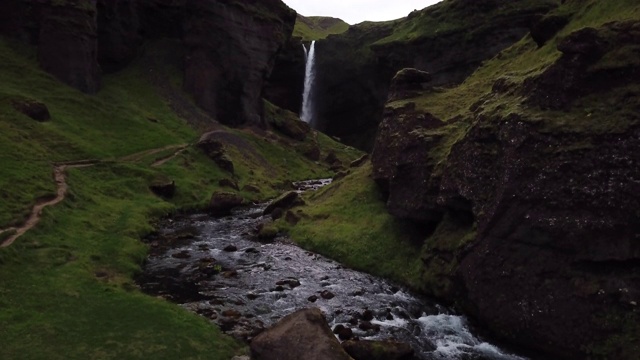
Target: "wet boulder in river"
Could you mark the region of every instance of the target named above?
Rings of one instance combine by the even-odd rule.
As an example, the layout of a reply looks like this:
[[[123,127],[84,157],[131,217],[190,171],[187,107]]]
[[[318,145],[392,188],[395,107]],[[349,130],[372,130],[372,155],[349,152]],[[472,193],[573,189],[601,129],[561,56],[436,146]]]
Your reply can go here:
[[[209,206],[209,211],[212,215],[217,216],[225,216],[230,214],[232,209],[241,205],[244,203],[244,199],[240,196],[233,193],[217,191],[212,195]]]
[[[255,337],[250,345],[252,358],[256,360],[297,360],[301,359],[310,360],[353,360],[350,356],[344,351],[328,326],[325,318],[320,310],[316,308],[311,308],[298,311],[285,317],[274,326]]]

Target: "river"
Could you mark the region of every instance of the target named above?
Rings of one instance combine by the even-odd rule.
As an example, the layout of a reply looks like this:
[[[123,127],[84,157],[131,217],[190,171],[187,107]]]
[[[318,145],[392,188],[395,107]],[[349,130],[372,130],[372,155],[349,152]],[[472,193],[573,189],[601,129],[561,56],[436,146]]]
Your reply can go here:
[[[151,294],[164,297],[215,322],[227,333],[238,338],[249,340],[265,328],[298,309],[314,306],[322,309],[332,330],[338,325],[351,329],[353,336],[363,339],[394,339],[411,344],[420,359],[525,359],[484,340],[466,318],[432,301],[412,293],[400,286],[367,274],[351,270],[327,258],[301,249],[285,238],[277,238],[273,243],[261,243],[254,240],[251,234],[258,225],[264,221],[262,214],[266,203],[235,210],[231,216],[216,218],[203,214],[183,216],[163,221],[157,233],[150,237],[151,251],[139,281],[143,290]]]

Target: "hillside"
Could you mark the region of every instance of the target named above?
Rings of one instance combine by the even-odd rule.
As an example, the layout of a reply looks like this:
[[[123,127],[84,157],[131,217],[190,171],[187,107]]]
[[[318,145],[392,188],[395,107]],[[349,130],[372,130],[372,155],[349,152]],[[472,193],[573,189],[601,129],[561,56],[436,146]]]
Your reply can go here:
[[[330,257],[331,270],[350,268],[389,279],[453,308],[433,304],[433,313],[470,316],[469,327],[459,325],[465,335],[487,334],[489,353],[501,355],[491,337],[540,359],[637,359],[640,349],[640,166],[640,5],[637,0],[446,0],[397,20],[349,25],[336,18],[298,16],[279,0],[127,1],[11,0],[0,3],[0,355],[1,359],[227,359],[248,354],[247,344],[231,338],[208,320],[250,316],[221,310],[220,304],[256,307],[249,299],[277,302],[286,296],[301,307],[332,300],[332,283],[318,270],[317,292],[295,297],[301,282],[287,274],[227,300],[225,281],[237,281],[238,269],[248,278],[273,270],[270,264],[256,261],[246,268],[223,269],[213,256],[192,265],[198,281],[220,275],[220,296],[202,297],[214,309],[203,317],[171,302],[166,292],[157,297],[142,293],[137,281],[150,252],[194,237],[190,231],[158,237],[160,219],[170,224],[183,213],[228,214],[233,207],[276,199],[270,209],[240,214],[237,219],[266,221],[237,230],[252,241],[287,234],[304,249],[298,255],[313,263],[317,258],[311,251]],[[421,307],[412,314],[392,314],[393,298],[410,292],[395,285],[374,290],[392,299],[380,309],[363,308],[342,312],[345,330],[377,339],[376,320],[395,324],[426,316]],[[302,44],[317,39],[316,97],[322,132],[315,130],[298,118],[305,68]],[[230,258],[254,255],[264,243],[242,247],[204,248],[204,257],[224,250]],[[333,177],[331,186],[298,195],[292,181]],[[424,337],[427,358],[441,346]],[[194,260],[187,251],[166,256],[169,262],[181,255],[186,264]],[[293,259],[284,251],[280,270],[285,274]],[[367,295],[344,285],[349,299]],[[338,143],[337,137],[370,153]],[[330,328],[323,329],[329,340],[337,342]],[[435,324],[446,338],[451,328]],[[255,312],[274,317],[262,307]],[[476,356],[463,351],[450,356]]]
[[[293,34],[294,37],[298,37],[305,41],[309,41],[323,39],[330,35],[340,34],[348,30],[349,26],[350,25],[340,19],[328,17],[313,16],[307,17],[298,14],[297,16]]]
[[[36,47],[0,36],[0,128],[1,168],[0,230],[21,225],[35,204],[54,197],[57,185],[52,175],[58,164],[82,162],[88,166],[66,169],[67,196],[61,203],[43,209],[40,222],[9,246],[0,249],[0,336],[3,340],[0,349],[0,359],[164,358],[171,359],[230,358],[245,351],[243,345],[226,336],[204,319],[164,300],[142,294],[133,280],[147,255],[148,248],[140,239],[153,231],[152,221],[179,211],[206,211],[212,194],[217,191],[236,193],[246,202],[267,200],[286,190],[290,181],[331,176],[329,165],[318,160],[330,151],[349,162],[360,153],[336,143],[327,137],[299,126],[296,116],[267,104],[263,127],[233,129],[223,126],[204,111],[182,90],[181,54],[185,52],[179,40],[164,39],[145,42],[143,51],[121,71],[102,76],[101,88],[96,95],[85,94],[64,84],[39,67]],[[210,132],[211,144],[221,144],[223,157],[203,151],[207,143],[200,139],[202,132]],[[0,233],[1,241],[13,236],[13,230]],[[51,118],[38,116],[40,107],[46,108]],[[168,192],[153,193],[159,186],[169,186]]]

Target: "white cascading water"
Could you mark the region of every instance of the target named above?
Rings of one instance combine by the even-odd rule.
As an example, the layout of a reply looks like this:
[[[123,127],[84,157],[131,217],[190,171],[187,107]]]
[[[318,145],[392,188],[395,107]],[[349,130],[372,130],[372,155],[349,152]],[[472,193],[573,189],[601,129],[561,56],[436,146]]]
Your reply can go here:
[[[312,126],[314,127],[312,93],[312,89],[315,78],[315,41],[312,41],[309,50],[307,51],[306,47],[303,46],[305,53],[306,61],[304,85],[303,98],[301,114],[301,119]]]

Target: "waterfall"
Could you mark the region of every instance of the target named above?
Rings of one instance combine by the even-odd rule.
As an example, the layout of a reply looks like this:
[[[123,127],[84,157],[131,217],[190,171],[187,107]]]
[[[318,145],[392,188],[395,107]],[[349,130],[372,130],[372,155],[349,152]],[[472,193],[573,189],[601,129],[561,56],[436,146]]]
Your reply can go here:
[[[312,89],[315,78],[315,41],[312,41],[308,51],[304,46],[306,62],[302,108],[301,113],[301,119],[313,126],[314,124],[312,93]]]

